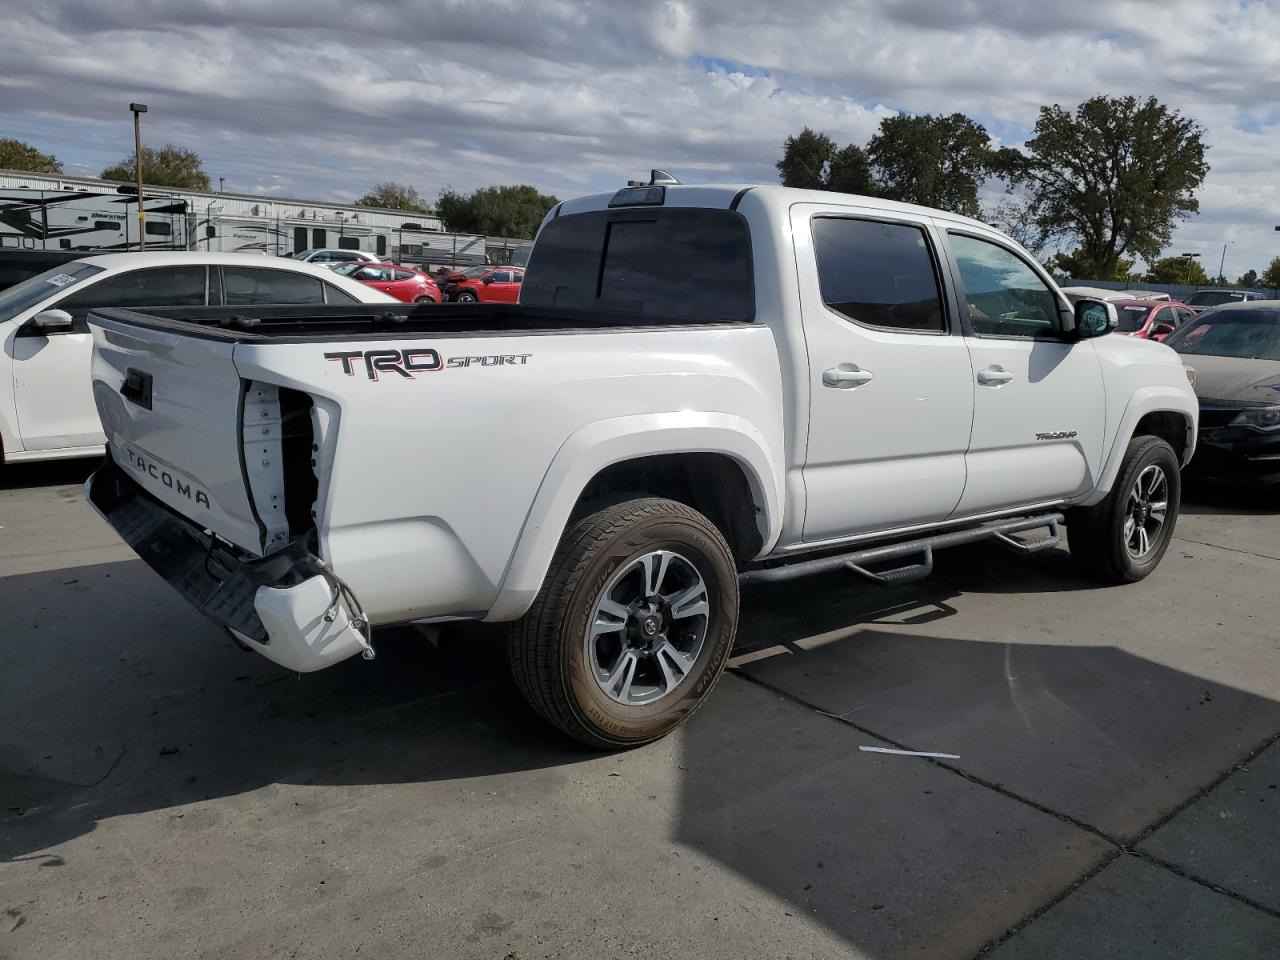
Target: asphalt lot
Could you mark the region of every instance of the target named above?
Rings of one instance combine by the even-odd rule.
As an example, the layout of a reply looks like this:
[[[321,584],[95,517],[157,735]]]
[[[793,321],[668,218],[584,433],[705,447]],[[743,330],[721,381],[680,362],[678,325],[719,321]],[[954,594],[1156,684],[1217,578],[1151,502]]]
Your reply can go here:
[[[618,756],[579,751],[526,711],[505,672],[498,630],[458,629],[434,642],[408,628],[378,637],[379,656],[301,678],[234,647],[139,563],[79,499],[85,462],[0,471],[0,958],[356,957],[491,958],[725,957],[1272,958],[1280,955],[1280,500],[1226,490],[1196,491],[1161,570],[1142,585],[1099,590],[1075,577],[1064,551],[1027,559],[984,546],[943,551],[931,581],[885,590],[836,575],[748,593],[734,665],[705,709],[674,737]],[[862,745],[957,753],[946,761],[861,752]]]

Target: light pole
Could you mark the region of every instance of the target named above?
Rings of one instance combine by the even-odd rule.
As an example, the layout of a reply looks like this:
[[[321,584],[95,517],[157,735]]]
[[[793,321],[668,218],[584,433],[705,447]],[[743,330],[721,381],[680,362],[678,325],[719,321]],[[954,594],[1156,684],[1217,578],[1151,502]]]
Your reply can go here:
[[[145,248],[145,219],[143,189],[143,161],[140,132],[140,115],[148,111],[147,105],[141,103],[133,102],[128,105],[133,114],[135,141],[135,165],[138,211],[138,249],[141,253]]]
[[[223,177],[219,177],[219,192],[220,194],[224,192],[224,188],[225,178]]]
[[[1222,256],[1220,262],[1220,268],[1218,276],[1219,284],[1221,286],[1226,286],[1224,273],[1225,261],[1225,256],[1230,240],[1223,246]]]
[[[1184,271],[1184,278],[1187,286],[1192,285],[1191,280],[1191,264],[1193,259],[1201,257],[1199,253],[1184,253],[1180,256],[1185,259],[1187,265]]]

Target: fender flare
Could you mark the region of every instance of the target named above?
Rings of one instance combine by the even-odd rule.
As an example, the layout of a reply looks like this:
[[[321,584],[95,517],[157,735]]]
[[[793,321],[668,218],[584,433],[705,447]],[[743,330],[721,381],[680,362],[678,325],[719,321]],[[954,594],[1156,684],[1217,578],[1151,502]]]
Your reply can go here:
[[[771,550],[781,532],[782,518],[781,470],[763,434],[750,422],[732,414],[683,411],[620,417],[597,421],[581,427],[563,443],[548,467],[524,523],[494,601],[484,619],[488,621],[509,621],[523,615],[536,597],[578,498],[593,476],[609,466],[628,460],[667,454],[706,453],[727,455],[743,469],[760,515],[758,520],[763,541],[760,556]]]
[[[1186,441],[1181,465],[1185,467],[1195,451],[1199,409],[1197,399],[1188,396],[1186,392],[1170,386],[1153,385],[1136,389],[1130,397],[1116,430],[1112,433],[1112,444],[1105,457],[1098,481],[1090,495],[1079,503],[1085,506],[1096,504],[1108,495],[1115,481],[1130,441],[1140,420],[1150,413],[1173,413],[1182,416],[1186,424]]]

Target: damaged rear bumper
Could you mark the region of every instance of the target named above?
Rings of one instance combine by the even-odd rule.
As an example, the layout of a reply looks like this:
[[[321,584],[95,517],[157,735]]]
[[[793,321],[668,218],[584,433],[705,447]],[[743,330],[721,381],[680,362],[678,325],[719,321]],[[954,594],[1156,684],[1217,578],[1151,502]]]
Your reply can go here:
[[[353,595],[300,540],[261,559],[244,559],[231,546],[150,498],[129,475],[109,459],[86,482],[86,497],[90,504],[142,559],[209,620],[226,629],[246,645],[288,669],[305,672],[318,670],[362,652],[371,657],[367,624]]]

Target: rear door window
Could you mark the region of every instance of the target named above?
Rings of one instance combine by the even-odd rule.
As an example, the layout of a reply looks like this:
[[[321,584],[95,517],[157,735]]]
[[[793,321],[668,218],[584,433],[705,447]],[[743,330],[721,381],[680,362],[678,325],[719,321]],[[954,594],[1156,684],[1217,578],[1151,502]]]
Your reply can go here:
[[[324,302],[323,282],[318,278],[303,274],[268,268],[226,267],[222,269],[226,305],[278,304],[319,304]]]
[[[816,217],[811,225],[822,299],[830,309],[855,322],[871,326],[914,332],[941,333],[946,327],[937,273],[924,229],[917,225],[837,217]]]
[[[521,301],[524,305],[569,307],[664,318],[675,322],[746,321],[754,319],[754,285],[749,234],[745,219],[735,211],[697,208],[664,208],[603,211],[564,215],[548,222],[539,235],[523,278]]]

